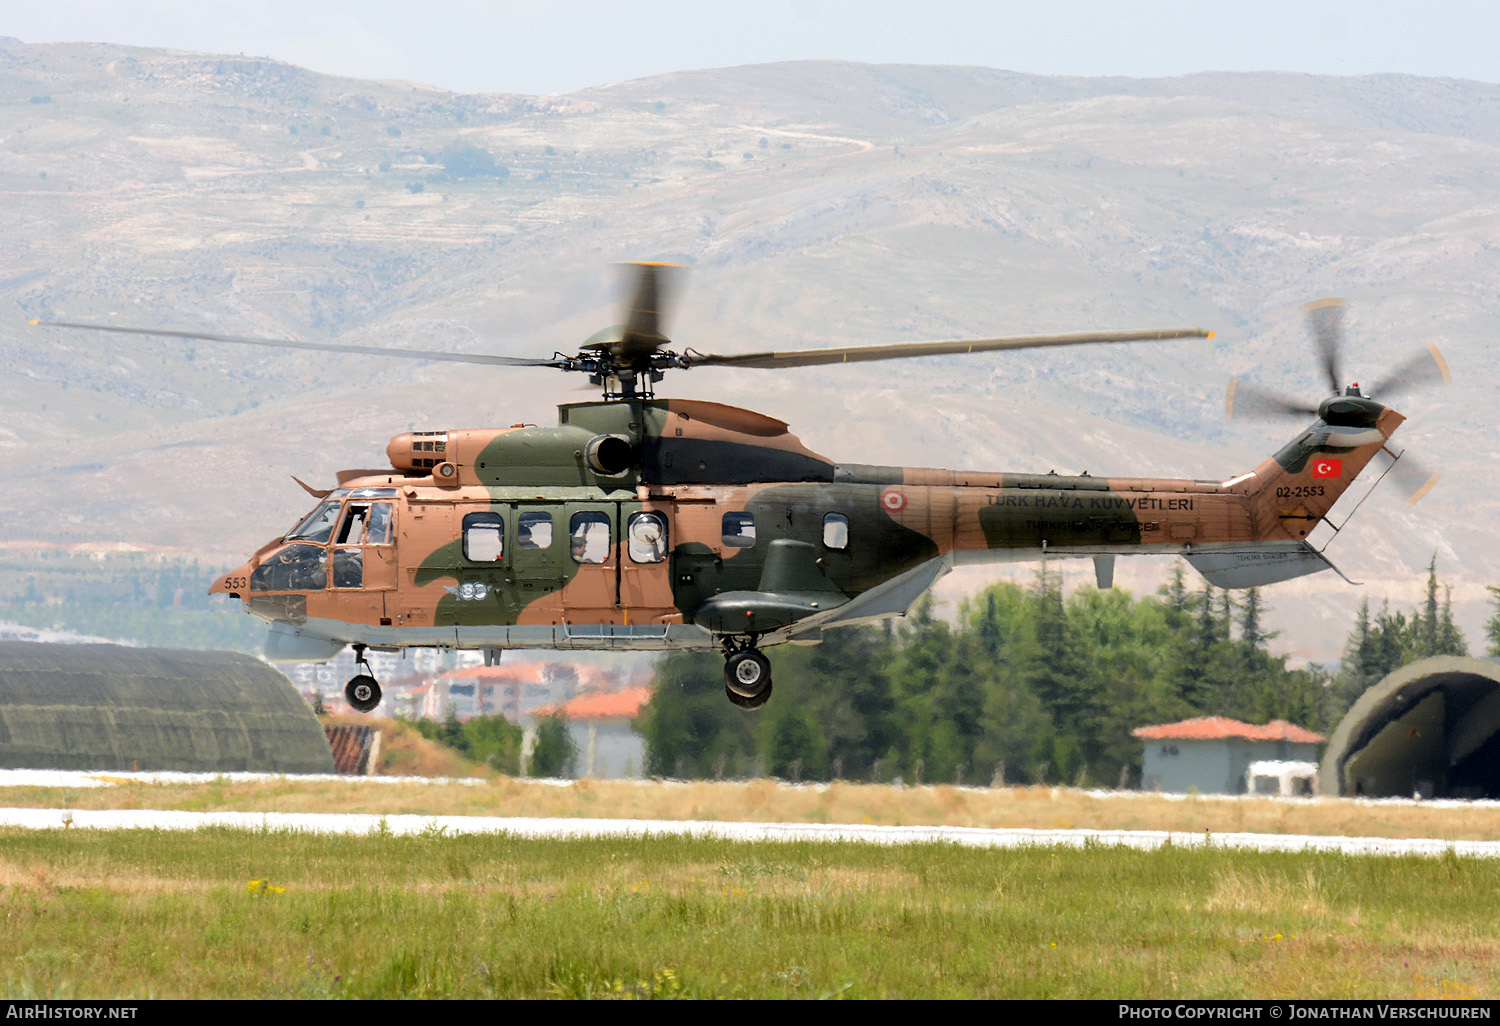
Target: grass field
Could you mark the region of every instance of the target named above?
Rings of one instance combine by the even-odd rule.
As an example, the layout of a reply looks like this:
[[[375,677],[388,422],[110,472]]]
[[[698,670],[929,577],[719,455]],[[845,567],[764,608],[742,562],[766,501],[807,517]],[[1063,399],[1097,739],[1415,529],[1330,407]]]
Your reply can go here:
[[[763,844],[672,838],[595,841],[523,841],[503,836],[336,837],[213,830],[188,833],[61,831],[0,833],[0,953],[6,997],[1028,997],[1137,998],[1494,997],[1500,994],[1500,866],[1495,860],[1266,854],[1179,848],[1145,853],[1117,848],[978,850],[943,845]]]
[[[495,836],[337,837],[215,829],[190,833],[0,830],[0,977],[6,997],[1012,997],[1171,998],[1500,997],[1500,860],[1257,853],[1178,847],[1148,853],[1117,848],[988,850],[942,845],[879,846],[848,843],[752,843],[684,838],[554,841]],[[550,815],[1060,827],[1083,826],[1495,838],[1500,810],[1401,804],[1104,796],[1062,789],[899,788],[844,784],[821,788],[749,783],[534,782],[502,778],[473,784],[314,782],[131,784],[98,789],[4,788],[0,805],[511,815]]]

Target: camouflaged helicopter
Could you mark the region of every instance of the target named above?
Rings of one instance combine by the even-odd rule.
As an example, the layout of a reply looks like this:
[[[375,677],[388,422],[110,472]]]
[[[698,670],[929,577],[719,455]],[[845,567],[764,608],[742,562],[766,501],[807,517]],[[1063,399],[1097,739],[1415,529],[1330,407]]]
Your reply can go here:
[[[1091,557],[1099,587],[1110,587],[1116,555],[1179,553],[1216,587],[1252,588],[1335,567],[1307,536],[1379,452],[1404,463],[1386,444],[1405,417],[1371,397],[1449,376],[1435,348],[1418,354],[1366,394],[1339,376],[1341,301],[1312,304],[1308,313],[1333,393],[1315,405],[1286,400],[1243,383],[1230,385],[1227,410],[1317,418],[1252,471],[1212,481],[955,471],[840,463],[807,449],[781,420],[715,402],[654,398],[654,386],[667,371],[711,367],[771,369],[1068,345],[1213,337],[1207,330],[1112,332],[717,355],[672,350],[658,323],[667,265],[639,264],[627,324],[592,335],[575,354],[533,359],[302,342],[61,322],[31,323],[280,347],[580,372],[605,391],[602,400],[562,405],[556,427],[418,431],[396,435],[387,446],[390,469],[342,471],[330,490],[301,485],[319,501],[309,515],[210,586],[268,622],[267,656],[280,661],[327,661],[351,644],[361,671],[345,687],[350,705],[368,713],[382,698],[364,652],[419,647],[479,649],[492,661],[503,649],[723,650],[727,699],[744,710],[762,708],[773,691],[767,645],[816,642],[825,629],[899,616],[955,565],[1059,557]],[[1418,469],[1418,498],[1436,479]]]

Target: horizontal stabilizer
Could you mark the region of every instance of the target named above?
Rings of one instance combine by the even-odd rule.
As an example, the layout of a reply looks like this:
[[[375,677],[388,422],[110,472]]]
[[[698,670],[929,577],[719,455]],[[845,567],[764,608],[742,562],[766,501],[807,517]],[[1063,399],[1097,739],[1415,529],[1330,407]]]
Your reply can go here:
[[[1257,545],[1233,549],[1216,549],[1193,552],[1184,558],[1212,585],[1226,589],[1259,587],[1334,568],[1323,555],[1304,541]]]

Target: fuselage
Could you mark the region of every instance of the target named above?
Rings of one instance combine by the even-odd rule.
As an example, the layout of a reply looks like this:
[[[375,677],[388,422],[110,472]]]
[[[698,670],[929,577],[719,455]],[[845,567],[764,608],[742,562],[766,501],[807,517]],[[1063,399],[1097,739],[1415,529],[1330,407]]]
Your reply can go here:
[[[1321,421],[1255,470],[1221,481],[993,473],[839,464],[806,449],[781,421],[716,403],[646,400],[562,406],[557,427],[414,433],[391,440],[391,471],[346,473],[303,522],[214,584],[272,623],[271,654],[289,658],[328,658],[345,644],[487,648],[656,648],[712,646],[735,634],[770,642],[811,638],[823,627],[896,614],[954,564],[1157,552],[1183,553],[1216,584],[1251,586],[1325,568],[1304,539],[1402,420],[1396,412],[1379,407],[1366,428],[1332,428]]]

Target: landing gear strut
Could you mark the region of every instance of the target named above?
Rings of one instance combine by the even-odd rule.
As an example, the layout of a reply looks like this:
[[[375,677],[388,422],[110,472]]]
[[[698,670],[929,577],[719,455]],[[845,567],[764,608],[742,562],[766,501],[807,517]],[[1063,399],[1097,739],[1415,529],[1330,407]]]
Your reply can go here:
[[[771,669],[768,659],[753,647],[753,641],[737,646],[727,643],[725,669],[726,695],[736,707],[749,711],[756,710],[764,706],[769,699],[772,691]]]
[[[350,706],[360,713],[369,713],[378,706],[382,697],[381,688],[372,673],[364,655],[366,646],[362,644],[355,644],[356,667],[362,667],[365,672],[359,673],[348,681],[345,687],[345,697]]]

